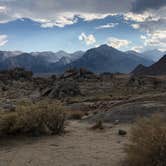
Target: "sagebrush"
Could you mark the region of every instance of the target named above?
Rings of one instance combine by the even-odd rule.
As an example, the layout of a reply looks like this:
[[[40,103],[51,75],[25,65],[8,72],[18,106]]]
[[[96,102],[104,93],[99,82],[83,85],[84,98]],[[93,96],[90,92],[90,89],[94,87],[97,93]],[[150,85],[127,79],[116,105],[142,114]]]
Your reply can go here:
[[[130,138],[131,144],[127,146],[125,150],[127,155],[126,158],[125,165],[130,166],[166,166],[166,123],[165,118],[158,116],[152,116],[154,117],[144,119],[137,122],[136,126],[132,129]]]
[[[45,103],[31,104],[27,104],[21,105],[17,107],[15,112],[3,113],[0,114],[0,134],[1,136],[8,135],[29,134],[33,135],[52,134],[58,134],[64,131],[64,124],[65,116],[62,107],[57,104],[53,104],[44,102]]]

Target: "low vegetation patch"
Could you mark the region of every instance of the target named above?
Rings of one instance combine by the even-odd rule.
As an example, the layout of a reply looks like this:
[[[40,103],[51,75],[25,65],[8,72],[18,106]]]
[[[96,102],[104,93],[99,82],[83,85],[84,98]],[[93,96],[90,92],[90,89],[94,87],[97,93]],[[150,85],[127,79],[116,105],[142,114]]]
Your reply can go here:
[[[166,121],[162,118],[158,116],[154,116],[152,117],[153,118],[140,120],[137,124],[132,130],[130,139],[131,143],[130,145],[127,145],[126,150],[125,148],[127,154],[126,161],[126,165],[129,166],[165,166],[166,164]]]
[[[89,129],[96,130],[98,129],[103,130],[104,128],[103,123],[100,119],[99,121],[97,121],[95,125],[94,125]]]
[[[0,136],[11,135],[31,135],[35,136],[42,135],[59,134],[63,132],[64,130],[64,122],[65,118],[62,107],[57,104],[42,102],[43,103],[33,104],[28,104],[30,105],[24,104],[17,107],[15,112],[1,113],[0,116]]]
[[[67,114],[68,115],[68,119],[75,120],[81,120],[82,118],[82,117],[86,114],[82,111],[76,110],[78,111],[67,111],[66,115]]]

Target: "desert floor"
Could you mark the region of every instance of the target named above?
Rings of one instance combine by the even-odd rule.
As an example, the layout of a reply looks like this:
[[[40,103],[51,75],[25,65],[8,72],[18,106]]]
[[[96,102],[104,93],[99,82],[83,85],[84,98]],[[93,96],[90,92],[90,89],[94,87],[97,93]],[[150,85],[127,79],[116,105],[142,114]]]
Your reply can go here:
[[[129,130],[130,126],[129,124],[125,125],[121,124],[115,125],[105,124],[104,130],[94,130],[90,129],[91,125],[85,122],[73,121],[69,121],[66,128],[66,134],[59,136],[53,136],[38,138],[23,138],[7,139],[1,140],[0,145],[0,166],[119,166],[123,159],[125,155],[124,151],[124,147],[128,142],[128,136],[122,136],[118,135],[118,130],[123,129],[127,131]]]

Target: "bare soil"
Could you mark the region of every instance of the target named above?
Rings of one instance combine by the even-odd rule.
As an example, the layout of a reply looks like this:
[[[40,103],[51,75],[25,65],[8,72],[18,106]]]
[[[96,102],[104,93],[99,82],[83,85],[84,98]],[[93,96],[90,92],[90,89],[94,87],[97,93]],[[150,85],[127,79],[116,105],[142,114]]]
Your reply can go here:
[[[123,160],[125,155],[123,149],[125,145],[128,141],[128,136],[122,136],[118,135],[118,130],[123,129],[127,131],[129,130],[130,126],[129,124],[120,124],[118,125],[104,124],[105,128],[104,130],[90,130],[91,125],[85,122],[73,121],[69,121],[66,130],[66,134],[59,136],[53,136],[38,138],[32,138],[16,139],[2,140],[0,144],[0,166],[119,166]]]

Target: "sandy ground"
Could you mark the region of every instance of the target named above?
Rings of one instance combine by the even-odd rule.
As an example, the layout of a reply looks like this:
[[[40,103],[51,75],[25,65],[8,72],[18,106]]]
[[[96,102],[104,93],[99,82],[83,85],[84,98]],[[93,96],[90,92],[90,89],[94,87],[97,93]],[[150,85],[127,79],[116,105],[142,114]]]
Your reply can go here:
[[[56,136],[37,138],[30,138],[18,139],[7,141],[1,141],[0,146],[0,166],[119,166],[124,157],[123,147],[127,143],[128,139],[127,136],[123,137],[117,134],[119,129],[124,129],[128,131],[129,126],[120,124],[112,127],[108,126],[102,131],[94,131],[89,129],[90,125],[86,123],[81,123],[77,121],[70,121],[66,129],[67,133],[62,136]]]

